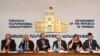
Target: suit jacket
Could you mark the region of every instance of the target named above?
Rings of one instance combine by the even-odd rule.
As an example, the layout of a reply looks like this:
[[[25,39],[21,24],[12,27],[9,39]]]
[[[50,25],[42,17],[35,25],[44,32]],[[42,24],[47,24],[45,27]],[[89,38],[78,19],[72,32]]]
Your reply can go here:
[[[16,45],[15,40],[11,39],[9,40],[11,40],[9,48],[9,51],[16,51]],[[7,50],[8,48],[8,46],[6,46],[6,42],[8,42],[4,39],[3,41],[2,39],[1,46],[1,50],[3,50],[4,46]]]
[[[61,46],[65,49],[63,50],[67,50],[67,45],[65,41],[63,40],[61,40]],[[53,43],[53,47],[54,49],[54,44],[58,50],[58,41],[54,41]]]
[[[39,49],[39,51],[47,51],[50,47],[49,40],[47,39],[43,40],[45,41],[45,45],[47,45],[47,47],[45,48],[43,48],[43,44],[41,39],[37,40],[37,45]]]
[[[92,50],[96,50],[96,46],[99,50],[100,48],[100,46],[98,45],[96,40],[92,40],[92,42],[91,47],[92,45]],[[83,48],[85,51],[88,47],[89,49],[89,40],[86,40],[83,44]]]
[[[30,40],[27,42],[29,43],[28,46],[29,50],[32,51],[34,50],[34,43]],[[25,52],[25,40],[22,44],[22,41],[19,46],[20,49],[21,44],[23,49]]]

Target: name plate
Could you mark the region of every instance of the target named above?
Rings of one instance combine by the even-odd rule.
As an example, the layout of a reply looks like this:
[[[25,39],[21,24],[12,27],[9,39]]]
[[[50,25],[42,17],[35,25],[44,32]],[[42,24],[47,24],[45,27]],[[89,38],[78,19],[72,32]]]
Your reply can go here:
[[[100,53],[100,51],[93,51],[93,53]]]
[[[80,51],[80,53],[89,53],[89,51]]]
[[[48,53],[45,51],[39,51],[39,53]]]
[[[68,53],[68,51],[65,51],[62,50],[58,51],[58,53]]]

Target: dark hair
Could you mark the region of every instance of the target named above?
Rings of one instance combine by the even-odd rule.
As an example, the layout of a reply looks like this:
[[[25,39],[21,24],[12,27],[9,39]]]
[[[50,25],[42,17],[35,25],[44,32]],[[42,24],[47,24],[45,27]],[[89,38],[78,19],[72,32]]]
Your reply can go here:
[[[87,35],[88,36],[92,36],[92,33],[89,32]]]
[[[79,35],[78,34],[74,34],[73,37],[74,39],[77,35],[79,41]]]
[[[43,35],[45,35],[45,33],[41,33],[40,36],[41,37]]]

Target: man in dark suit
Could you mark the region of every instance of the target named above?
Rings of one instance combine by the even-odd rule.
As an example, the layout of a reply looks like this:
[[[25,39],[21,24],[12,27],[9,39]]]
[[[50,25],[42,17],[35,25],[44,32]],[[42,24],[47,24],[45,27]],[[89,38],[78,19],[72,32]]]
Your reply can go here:
[[[57,51],[62,50],[66,51],[67,49],[67,45],[65,41],[61,39],[61,35],[59,34],[56,36],[57,40],[55,42],[54,40],[53,47],[52,49]]]
[[[41,39],[37,40],[36,45],[37,43],[36,51],[46,51],[50,49],[50,47],[49,40],[47,39],[45,39],[45,34],[43,33],[41,33],[40,36]]]
[[[83,44],[83,50],[88,51],[92,50],[96,50],[97,49],[95,48],[100,49],[100,47],[97,43],[97,41],[93,39],[93,37],[92,33],[88,33],[87,38],[88,36],[88,40],[86,40]]]
[[[23,37],[23,39],[20,44],[19,47],[20,48],[22,46],[23,51],[34,51],[34,44],[30,39],[29,41],[29,37],[26,33]]]
[[[1,50],[4,51],[16,51],[16,45],[15,40],[11,39],[11,35],[8,33],[7,33],[4,40],[2,40],[1,45]]]

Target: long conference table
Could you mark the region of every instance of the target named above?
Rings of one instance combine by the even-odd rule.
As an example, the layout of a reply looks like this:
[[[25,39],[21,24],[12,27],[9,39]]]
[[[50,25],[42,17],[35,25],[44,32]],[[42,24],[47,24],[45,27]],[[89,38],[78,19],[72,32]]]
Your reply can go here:
[[[10,52],[8,53],[0,53],[0,56],[100,56],[100,53],[62,53],[64,52],[60,53],[55,52],[51,53],[49,52],[45,53],[41,52],[41,53],[27,52],[22,53]]]

